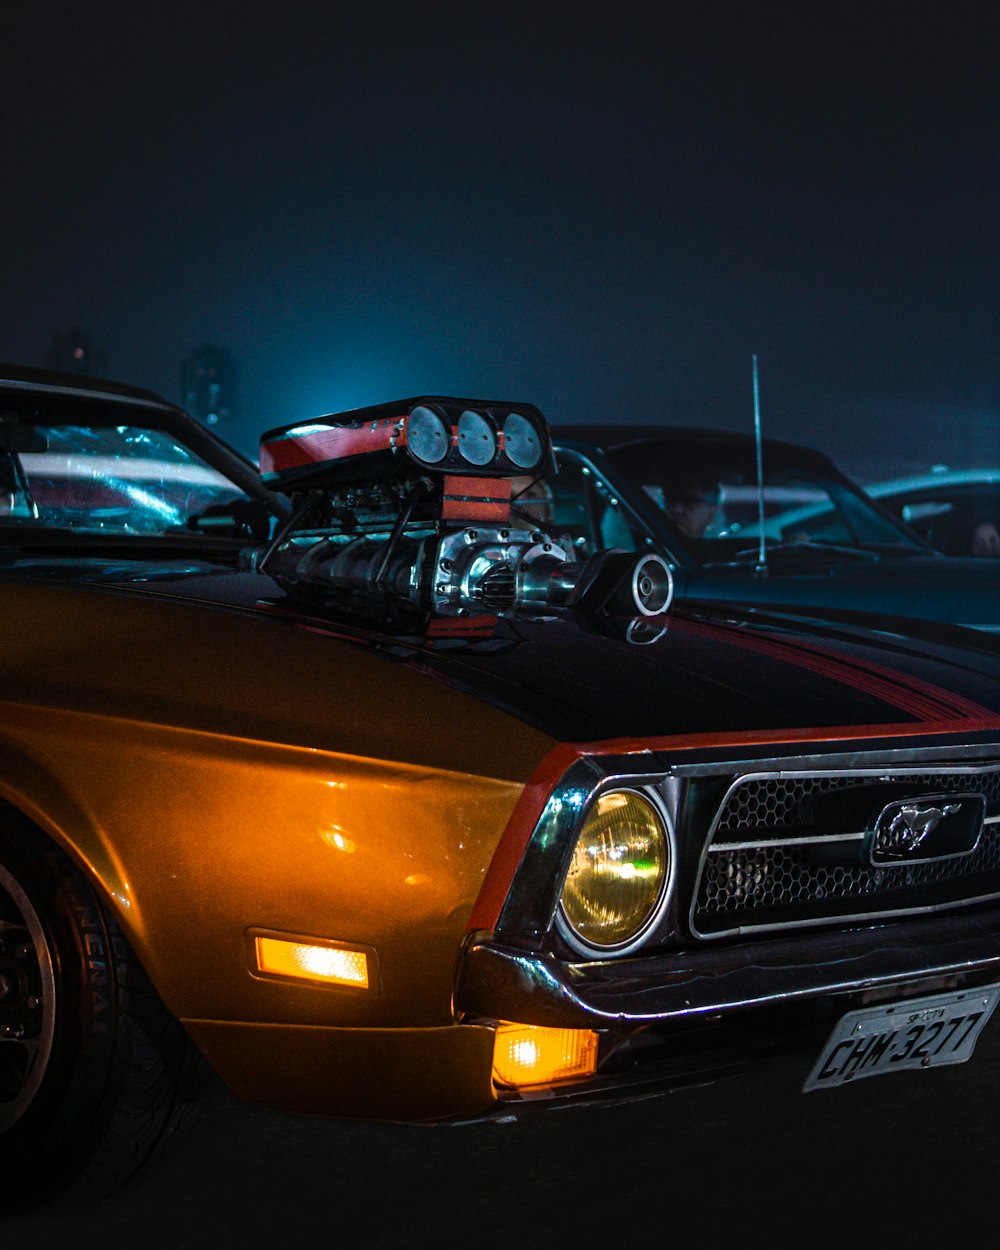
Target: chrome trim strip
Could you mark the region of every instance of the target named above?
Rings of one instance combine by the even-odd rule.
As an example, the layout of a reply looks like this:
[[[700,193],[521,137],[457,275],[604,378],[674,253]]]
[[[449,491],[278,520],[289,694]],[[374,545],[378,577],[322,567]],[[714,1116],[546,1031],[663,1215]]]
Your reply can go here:
[[[808,845],[812,846],[828,843],[835,843],[862,840],[866,837],[866,831],[835,835],[822,835],[818,837],[802,837],[755,841],[721,842],[707,848],[708,854],[729,852],[733,850],[761,849],[782,846]]]
[[[862,840],[867,836],[867,831],[840,834],[822,835],[817,837],[785,838],[755,841],[751,840],[718,842],[706,849],[708,854],[721,853],[733,850],[741,850],[762,849],[779,846],[784,847],[804,844],[812,846],[828,843],[846,842]],[[983,825],[1000,823],[1000,815],[984,818]],[[907,859],[900,863],[925,861]],[[952,858],[943,856],[937,858]],[[971,852],[961,852],[966,854]]]
[[[716,760],[688,763],[682,757],[672,758],[669,751],[660,752],[659,758],[664,759],[664,771],[679,777],[697,778],[725,774],[733,775],[800,776],[805,772],[811,775],[878,773],[889,770],[927,772],[929,764],[954,762],[956,745],[912,746],[901,748],[872,748],[857,752],[803,753],[776,751],[774,744],[761,744],[769,746],[769,754],[765,756],[720,756]],[[972,745],[963,742],[959,748],[964,759],[979,755],[984,757],[982,764],[962,764],[951,767],[948,771],[988,771],[1000,768],[1000,741],[992,740]],[[773,770],[761,775],[760,770],[779,758],[796,766],[783,772]],[[877,767],[862,768],[854,767],[853,762],[860,754],[881,761]],[[789,747],[802,747],[802,743],[788,743]]]
[[[827,926],[864,923],[876,920],[892,921],[924,915],[933,915],[970,907],[980,903],[1000,901],[1000,890],[972,897],[965,897],[955,902],[854,913],[832,913],[827,916],[789,922],[741,925],[711,933],[698,932],[693,935],[703,941],[713,942],[719,939],[770,933],[787,932]]]

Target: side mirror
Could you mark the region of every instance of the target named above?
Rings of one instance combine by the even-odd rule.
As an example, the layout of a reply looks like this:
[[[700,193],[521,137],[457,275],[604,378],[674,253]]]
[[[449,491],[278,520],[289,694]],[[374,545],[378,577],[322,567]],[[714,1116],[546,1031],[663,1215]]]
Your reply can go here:
[[[203,534],[247,539],[257,543],[267,541],[271,531],[271,514],[261,502],[245,499],[238,499],[225,504],[213,505],[188,519],[188,528]]]

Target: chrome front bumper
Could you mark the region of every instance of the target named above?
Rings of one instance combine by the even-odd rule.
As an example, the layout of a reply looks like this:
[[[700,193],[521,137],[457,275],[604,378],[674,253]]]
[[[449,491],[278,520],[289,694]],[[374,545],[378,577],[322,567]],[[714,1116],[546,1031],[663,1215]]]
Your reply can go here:
[[[516,949],[480,935],[471,939],[461,962],[455,996],[455,1010],[466,1016],[509,1020],[555,1027],[614,1029],[722,1015],[744,1009],[868,991],[921,992],[925,985],[943,980],[968,985],[1000,978],[1000,906],[982,910],[944,913],[829,932],[702,944],[696,949],[650,957],[575,963]]]

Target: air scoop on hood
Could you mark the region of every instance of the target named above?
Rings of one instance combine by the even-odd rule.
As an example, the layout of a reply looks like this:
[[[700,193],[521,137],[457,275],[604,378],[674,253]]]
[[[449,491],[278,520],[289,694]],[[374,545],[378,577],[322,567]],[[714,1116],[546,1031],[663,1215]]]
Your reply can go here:
[[[545,479],[556,471],[545,418],[532,405],[445,397],[417,397],[333,415],[267,432],[260,441],[261,482],[292,495],[293,514],[269,542],[244,552],[243,567],[270,575],[290,596],[311,604],[393,598],[442,616],[554,616],[572,613],[619,613],[650,618],[668,610],[674,593],[670,567],[658,554],[603,550],[582,559],[570,539],[550,536],[551,496]]]

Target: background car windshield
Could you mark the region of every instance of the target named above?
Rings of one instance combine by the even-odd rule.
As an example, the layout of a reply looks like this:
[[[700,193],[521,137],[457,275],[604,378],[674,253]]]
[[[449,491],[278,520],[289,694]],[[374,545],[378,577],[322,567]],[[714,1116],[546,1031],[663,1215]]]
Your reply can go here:
[[[760,509],[755,448],[719,446],[693,447],[678,443],[649,443],[618,449],[610,457],[661,511],[667,523],[688,544],[706,542],[706,548],[697,548],[705,559],[722,558],[724,550],[760,536]],[[865,547],[903,544],[918,548],[916,543],[862,493],[823,469],[822,463],[771,452],[763,461],[764,532],[768,541]]]
[[[124,533],[156,534],[187,527],[188,519],[214,506],[245,498],[244,491],[165,431],[135,426],[35,425],[32,450],[0,450],[0,524],[39,526]]]

